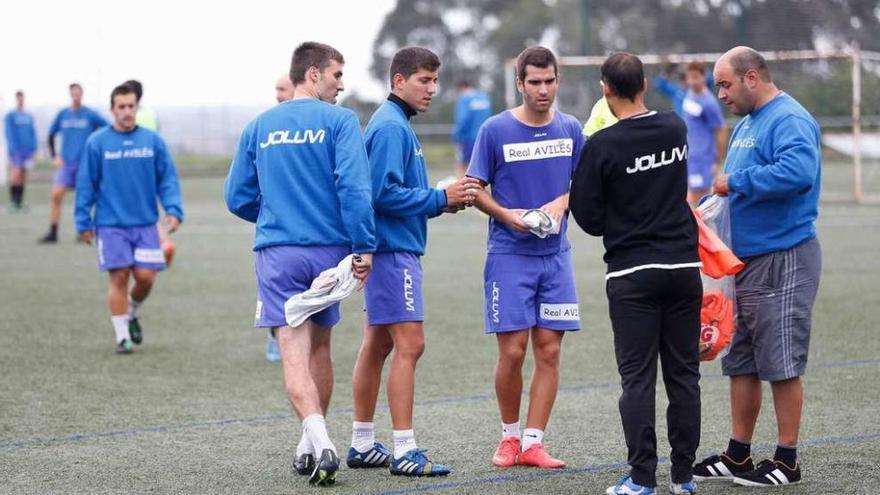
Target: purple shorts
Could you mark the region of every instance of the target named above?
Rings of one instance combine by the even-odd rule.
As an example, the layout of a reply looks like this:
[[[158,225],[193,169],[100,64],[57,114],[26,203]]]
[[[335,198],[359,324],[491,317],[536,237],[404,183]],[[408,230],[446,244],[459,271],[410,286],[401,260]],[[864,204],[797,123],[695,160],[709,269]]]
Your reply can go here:
[[[309,289],[314,279],[323,271],[334,267],[350,253],[350,248],[341,246],[307,246],[280,245],[263,248],[255,252],[255,270],[257,282],[258,298],[254,326],[258,328],[270,328],[287,326],[284,305],[291,296],[304,292]],[[311,316],[309,320],[318,325],[326,327],[333,327],[340,319],[339,303],[337,303]]]
[[[33,166],[33,160],[34,152],[17,152],[9,155],[9,162],[10,168],[30,170]]]
[[[689,162],[688,165],[688,189],[700,191],[711,189],[713,178],[713,164],[702,165],[693,164]]]
[[[165,259],[160,243],[158,230],[155,225],[137,227],[97,227],[96,232],[99,269],[105,271],[129,267],[144,268],[160,271],[165,268]]]
[[[580,328],[578,301],[570,250],[545,256],[490,253],[487,257],[484,275],[484,286],[486,310],[485,333],[495,333],[525,330],[535,327],[560,331],[574,331]]]
[[[78,162],[63,162],[62,166],[56,170],[54,178],[54,184],[60,186],[70,189],[76,188],[76,181],[79,164]]]
[[[369,325],[387,325],[401,322],[424,321],[424,310],[422,292],[423,274],[419,255],[403,252],[385,252],[373,254],[373,267],[365,287],[365,309]]]

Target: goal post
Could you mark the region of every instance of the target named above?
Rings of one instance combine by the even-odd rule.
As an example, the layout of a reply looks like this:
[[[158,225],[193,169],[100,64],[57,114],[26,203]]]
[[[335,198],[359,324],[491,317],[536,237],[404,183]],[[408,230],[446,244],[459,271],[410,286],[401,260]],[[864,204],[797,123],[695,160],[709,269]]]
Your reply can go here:
[[[770,67],[771,73],[782,89],[796,98],[816,117],[822,128],[823,150],[831,173],[829,179],[823,178],[822,201],[846,200],[861,203],[880,203],[880,135],[876,132],[880,127],[880,52],[862,50],[856,45],[837,50],[786,50],[761,52]],[[559,56],[562,83],[556,106],[584,122],[593,104],[600,96],[599,69],[606,56]],[[711,65],[721,57],[722,53],[681,53],[659,54],[639,54],[649,79],[661,73],[669,64],[682,66],[695,61]],[[505,99],[508,107],[514,107],[519,101],[515,83],[515,59],[506,63],[505,86]],[[651,87],[648,95],[651,108],[661,108],[668,103]],[[732,115],[727,121],[732,124],[739,119]]]

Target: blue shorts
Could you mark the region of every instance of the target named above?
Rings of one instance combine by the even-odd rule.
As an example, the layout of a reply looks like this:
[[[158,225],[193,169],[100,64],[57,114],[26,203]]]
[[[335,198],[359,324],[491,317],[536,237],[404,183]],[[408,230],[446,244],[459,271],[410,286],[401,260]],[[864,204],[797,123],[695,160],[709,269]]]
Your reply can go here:
[[[494,333],[525,330],[535,327],[561,331],[574,331],[580,328],[578,303],[571,256],[571,250],[544,256],[490,253],[487,257],[484,275],[484,286],[486,310],[485,333]]]
[[[10,168],[16,169],[20,169],[29,170],[33,167],[33,160],[34,152],[16,152],[9,155],[9,162]]]
[[[54,184],[60,186],[70,189],[76,188],[76,181],[79,164],[78,162],[63,162],[62,166],[56,171],[54,178]]]
[[[472,154],[475,143],[472,141],[465,141],[467,142],[456,143],[456,158],[458,163],[462,163],[466,166],[468,165],[471,159]]]
[[[365,287],[365,309],[369,325],[384,325],[402,322],[424,321],[424,310],[422,292],[423,274],[419,255],[403,252],[385,252],[373,254],[373,267]]]
[[[283,304],[292,296],[304,292],[309,289],[313,281],[322,271],[335,267],[346,256],[350,253],[350,248],[341,246],[307,246],[279,245],[264,248],[255,252],[255,269],[257,284],[258,298],[254,326],[258,328],[270,328],[287,326]],[[337,303],[311,316],[309,320],[320,326],[331,327],[338,323],[340,317],[339,304]]]
[[[711,189],[713,178],[713,164],[710,163],[702,166],[688,162],[688,188],[691,190],[706,190]]]
[[[155,225],[137,227],[97,227],[96,231],[99,269],[105,271],[128,267],[145,268],[159,271],[165,268],[164,255],[160,245],[158,229]]]

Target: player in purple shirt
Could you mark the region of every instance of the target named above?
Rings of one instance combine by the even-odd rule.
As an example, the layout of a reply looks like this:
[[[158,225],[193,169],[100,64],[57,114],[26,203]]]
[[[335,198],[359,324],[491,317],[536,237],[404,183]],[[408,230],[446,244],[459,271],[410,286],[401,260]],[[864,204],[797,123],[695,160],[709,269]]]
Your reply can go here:
[[[724,162],[723,154],[727,141],[727,133],[720,104],[707,86],[706,70],[705,63],[693,62],[687,65],[685,80],[687,90],[682,106],[681,115],[687,126],[688,156],[688,202],[695,205],[700,198],[709,193],[718,164]]]
[[[565,332],[579,329],[578,303],[566,230],[570,181],[584,141],[579,122],[572,116],[556,111],[553,106],[559,83],[557,63],[552,51],[542,47],[532,47],[522,51],[517,60],[517,87],[523,98],[523,104],[492,117],[480,128],[467,174],[492,187],[490,192],[478,192],[475,205],[489,216],[488,254],[484,274],[486,314],[486,333],[496,334],[499,352],[495,382],[502,423],[502,438],[492,463],[502,468],[516,464],[550,468],[564,468],[565,463],[550,456],[542,445],[543,436],[557,392],[561,341]],[[530,338],[535,359],[526,427],[520,440],[519,418],[523,383],[522,368]],[[559,232],[542,238],[531,232],[522,215],[529,209],[541,209],[559,225]]]

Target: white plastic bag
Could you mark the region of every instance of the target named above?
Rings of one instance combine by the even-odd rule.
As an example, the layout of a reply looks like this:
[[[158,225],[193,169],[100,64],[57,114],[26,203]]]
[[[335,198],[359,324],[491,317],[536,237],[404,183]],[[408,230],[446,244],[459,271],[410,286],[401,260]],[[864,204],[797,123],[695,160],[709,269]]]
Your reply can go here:
[[[703,258],[704,268],[701,274],[703,286],[703,302],[701,310],[700,361],[710,361],[727,353],[736,328],[736,306],[735,275],[731,274],[715,278],[706,275],[708,259],[703,256],[712,256],[707,247],[720,251],[724,248],[728,251],[728,258],[732,255],[727,248],[731,245],[731,234],[729,200],[725,197],[713,195],[698,207],[697,214],[702,220],[706,227],[714,233],[725,246],[718,246],[717,241],[712,245],[706,246],[707,241],[705,233],[701,233],[701,258]],[[742,268],[741,263],[736,271]]]

